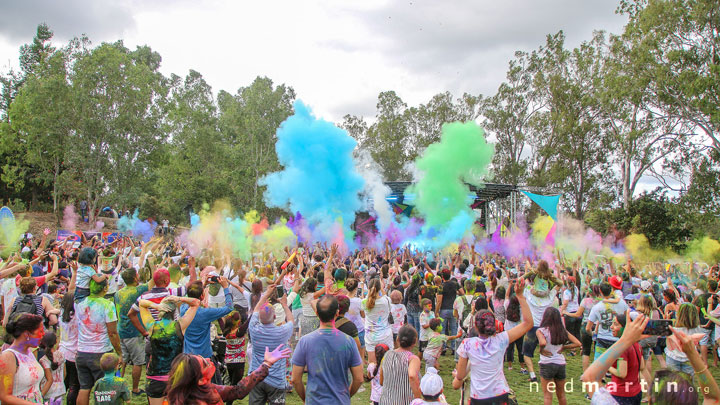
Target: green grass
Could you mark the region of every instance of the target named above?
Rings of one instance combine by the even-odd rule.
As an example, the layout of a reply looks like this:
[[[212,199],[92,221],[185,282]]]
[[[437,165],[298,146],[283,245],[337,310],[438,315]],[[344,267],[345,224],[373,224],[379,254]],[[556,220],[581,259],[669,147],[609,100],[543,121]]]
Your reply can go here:
[[[514,363],[513,370],[509,370],[505,367],[505,376],[510,386],[515,391],[519,404],[540,404],[543,400],[541,387],[537,386],[537,392],[528,381],[528,376],[520,373],[519,363]],[[585,400],[580,380],[582,372],[581,356],[567,357],[567,381],[574,381],[574,391],[567,393],[568,404],[587,404],[590,402]],[[445,383],[445,395],[449,404],[459,404],[459,392],[452,389],[451,384],[452,379],[451,373],[454,368],[454,362],[452,356],[448,355],[442,357],[440,361],[440,373]],[[352,399],[352,404],[366,404],[370,403],[369,397],[370,393],[370,383],[363,383],[365,391],[357,393]],[[303,403],[295,393],[287,395],[286,399],[288,404],[294,405]],[[134,397],[130,404],[136,405],[147,404],[146,396]],[[710,366],[711,371],[716,380],[720,377],[720,368]],[[249,401],[245,399],[241,401],[235,401],[235,404],[245,404]],[[658,369],[658,363],[654,360],[653,370]],[[140,383],[142,388],[145,382],[144,375]],[[126,381],[130,384],[130,376],[128,371]],[[536,373],[539,371],[536,358],[535,365]],[[557,398],[554,398],[554,403],[557,404]],[[422,369],[424,371],[424,362]]]

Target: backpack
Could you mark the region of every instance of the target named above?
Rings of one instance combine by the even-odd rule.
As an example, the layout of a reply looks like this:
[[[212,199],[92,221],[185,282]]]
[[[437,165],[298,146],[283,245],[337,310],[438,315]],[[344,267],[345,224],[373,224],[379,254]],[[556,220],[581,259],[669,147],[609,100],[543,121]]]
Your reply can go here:
[[[16,314],[23,313],[38,314],[38,309],[32,294],[27,294],[22,296],[19,300],[16,299],[12,310],[9,316],[10,320]]]
[[[461,300],[464,306],[463,309],[459,322],[462,324],[467,317],[470,313],[472,308],[465,295],[461,295]]]

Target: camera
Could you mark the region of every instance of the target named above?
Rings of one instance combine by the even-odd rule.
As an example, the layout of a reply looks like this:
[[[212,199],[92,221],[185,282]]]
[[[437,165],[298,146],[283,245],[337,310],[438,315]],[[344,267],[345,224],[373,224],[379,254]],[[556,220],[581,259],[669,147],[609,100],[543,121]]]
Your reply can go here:
[[[219,283],[219,276],[210,276],[208,280],[209,280],[210,283]]]

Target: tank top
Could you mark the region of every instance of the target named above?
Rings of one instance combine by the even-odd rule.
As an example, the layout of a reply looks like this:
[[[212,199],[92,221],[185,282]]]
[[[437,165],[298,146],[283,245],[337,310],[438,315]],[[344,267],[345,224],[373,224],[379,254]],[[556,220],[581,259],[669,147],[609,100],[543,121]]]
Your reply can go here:
[[[151,356],[147,371],[147,376],[152,377],[164,377],[168,375],[171,368],[171,363],[176,356],[183,352],[183,338],[179,323],[176,321],[161,320],[153,323],[149,331],[150,335]]]
[[[42,305],[42,298],[44,298],[40,295],[31,295],[36,308],[35,315],[38,315],[44,317],[44,309]],[[13,302],[13,305],[12,310],[14,311],[20,302],[24,297],[25,295],[21,294],[16,297],[14,304]]]
[[[539,364],[550,364],[565,365],[566,361],[564,355],[558,352],[563,346],[562,344],[558,345],[551,344],[551,336],[550,331],[546,328],[540,328],[539,330],[543,335],[546,341],[545,350],[549,352],[552,356],[544,356],[541,352],[540,357]]]
[[[383,373],[384,379],[383,389],[379,403],[381,405],[404,404],[410,403],[414,398],[410,384],[408,372],[409,364],[412,353],[405,351],[399,351],[393,350],[387,352],[384,357],[381,365]]]
[[[34,403],[43,404],[43,398],[40,386],[41,381],[44,376],[44,370],[40,364],[32,353],[24,354],[9,347],[7,350],[13,353],[17,361],[17,367],[13,382],[13,396]]]
[[[75,362],[78,348],[78,319],[74,314],[68,323],[64,322],[61,315],[59,320],[60,328],[60,337],[59,352],[61,352],[66,361]]]

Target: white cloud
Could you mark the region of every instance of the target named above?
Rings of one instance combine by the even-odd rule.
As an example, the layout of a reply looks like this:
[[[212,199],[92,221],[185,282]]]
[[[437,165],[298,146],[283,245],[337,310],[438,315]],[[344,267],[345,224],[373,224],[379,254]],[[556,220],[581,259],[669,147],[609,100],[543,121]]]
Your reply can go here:
[[[504,78],[508,63],[516,50],[532,50],[544,43],[545,35],[564,29],[571,47],[591,38],[594,28],[619,32],[625,18],[614,14],[616,2],[604,0],[565,0],[488,2],[484,1],[405,1],[375,0],[338,2],[329,0],[250,2],[224,0],[160,2],[128,1],[121,2],[78,0],[63,2],[32,0],[3,5],[5,17],[0,18],[0,66],[17,66],[17,50],[20,45],[31,41],[37,24],[46,20],[55,31],[59,45],[74,37],[86,32],[94,43],[123,39],[128,47],[147,44],[163,57],[162,73],[185,76],[190,68],[199,71],[216,91],[222,89],[233,93],[260,74],[293,87],[301,99],[311,106],[319,116],[338,122],[347,113],[366,116],[374,115],[377,93],[393,89],[410,105],[426,102],[434,94],[448,90],[457,96],[465,92],[492,94]]]

